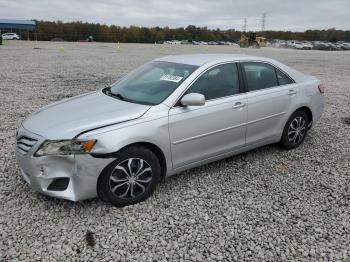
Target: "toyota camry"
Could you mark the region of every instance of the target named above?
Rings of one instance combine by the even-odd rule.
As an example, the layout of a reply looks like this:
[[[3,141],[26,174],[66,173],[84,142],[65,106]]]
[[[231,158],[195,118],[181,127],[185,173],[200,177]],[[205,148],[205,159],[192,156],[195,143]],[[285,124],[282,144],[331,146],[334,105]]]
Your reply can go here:
[[[194,54],[168,56],[154,60],[142,66],[113,84],[100,90],[63,100],[47,106],[29,116],[18,129],[16,137],[16,155],[23,178],[33,189],[47,195],[74,201],[98,197],[116,206],[125,206],[143,201],[151,195],[160,180],[185,170],[272,143],[280,143],[285,149],[293,149],[302,144],[312,124],[320,118],[324,108],[324,96],[325,86],[316,78],[302,73],[272,59],[242,55],[228,54]]]

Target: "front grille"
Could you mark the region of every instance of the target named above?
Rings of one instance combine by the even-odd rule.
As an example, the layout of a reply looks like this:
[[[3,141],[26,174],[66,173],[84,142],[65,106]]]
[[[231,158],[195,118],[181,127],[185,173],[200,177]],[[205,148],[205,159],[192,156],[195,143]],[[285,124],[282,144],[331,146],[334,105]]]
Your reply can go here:
[[[24,155],[28,153],[29,150],[36,144],[38,140],[36,139],[25,136],[22,136],[17,139],[17,149],[20,153]]]

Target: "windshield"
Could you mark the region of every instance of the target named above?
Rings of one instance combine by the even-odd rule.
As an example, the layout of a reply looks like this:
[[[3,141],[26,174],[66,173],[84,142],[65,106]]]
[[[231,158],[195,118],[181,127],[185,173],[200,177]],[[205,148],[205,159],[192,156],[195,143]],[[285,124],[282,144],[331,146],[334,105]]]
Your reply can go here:
[[[129,102],[151,105],[155,105],[160,103],[168,97],[194,70],[198,68],[197,66],[167,62],[156,61],[146,64],[110,87],[110,95]]]

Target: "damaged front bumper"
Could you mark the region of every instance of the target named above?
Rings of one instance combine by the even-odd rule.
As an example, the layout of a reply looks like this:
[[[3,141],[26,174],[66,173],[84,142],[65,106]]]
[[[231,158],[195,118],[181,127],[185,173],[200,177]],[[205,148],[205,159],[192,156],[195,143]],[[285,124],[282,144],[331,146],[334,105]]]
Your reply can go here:
[[[93,198],[97,197],[97,181],[99,176],[102,171],[113,159],[99,158],[95,158],[88,154],[76,155],[67,155],[47,156],[35,157],[34,154],[41,144],[45,139],[42,137],[30,132],[22,127],[20,127],[17,136],[16,157],[19,165],[21,174],[25,180],[30,186],[34,190],[49,196],[75,201]],[[23,144],[32,144],[28,148]]]

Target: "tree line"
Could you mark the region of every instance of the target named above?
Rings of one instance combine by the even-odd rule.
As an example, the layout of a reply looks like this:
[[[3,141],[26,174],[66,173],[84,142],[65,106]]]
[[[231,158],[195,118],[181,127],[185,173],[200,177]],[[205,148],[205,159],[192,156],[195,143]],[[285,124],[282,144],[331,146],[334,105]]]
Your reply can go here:
[[[215,29],[209,29],[206,27],[199,27],[192,25],[185,27],[174,28],[164,27],[142,27],[134,26],[124,27],[113,25],[106,25],[97,23],[87,23],[79,21],[72,22],[52,21],[36,21],[37,29],[36,34],[32,37],[42,41],[47,41],[58,38],[68,41],[74,41],[85,40],[91,35],[95,41],[102,42],[116,42],[139,43],[152,43],[173,40],[215,41],[236,41],[240,38],[241,32],[234,29],[225,30]],[[350,30],[339,30],[333,28],[326,30],[308,30],[303,32],[281,31],[269,31],[257,32],[258,35],[262,35],[269,39],[297,40],[326,41],[350,41]]]

